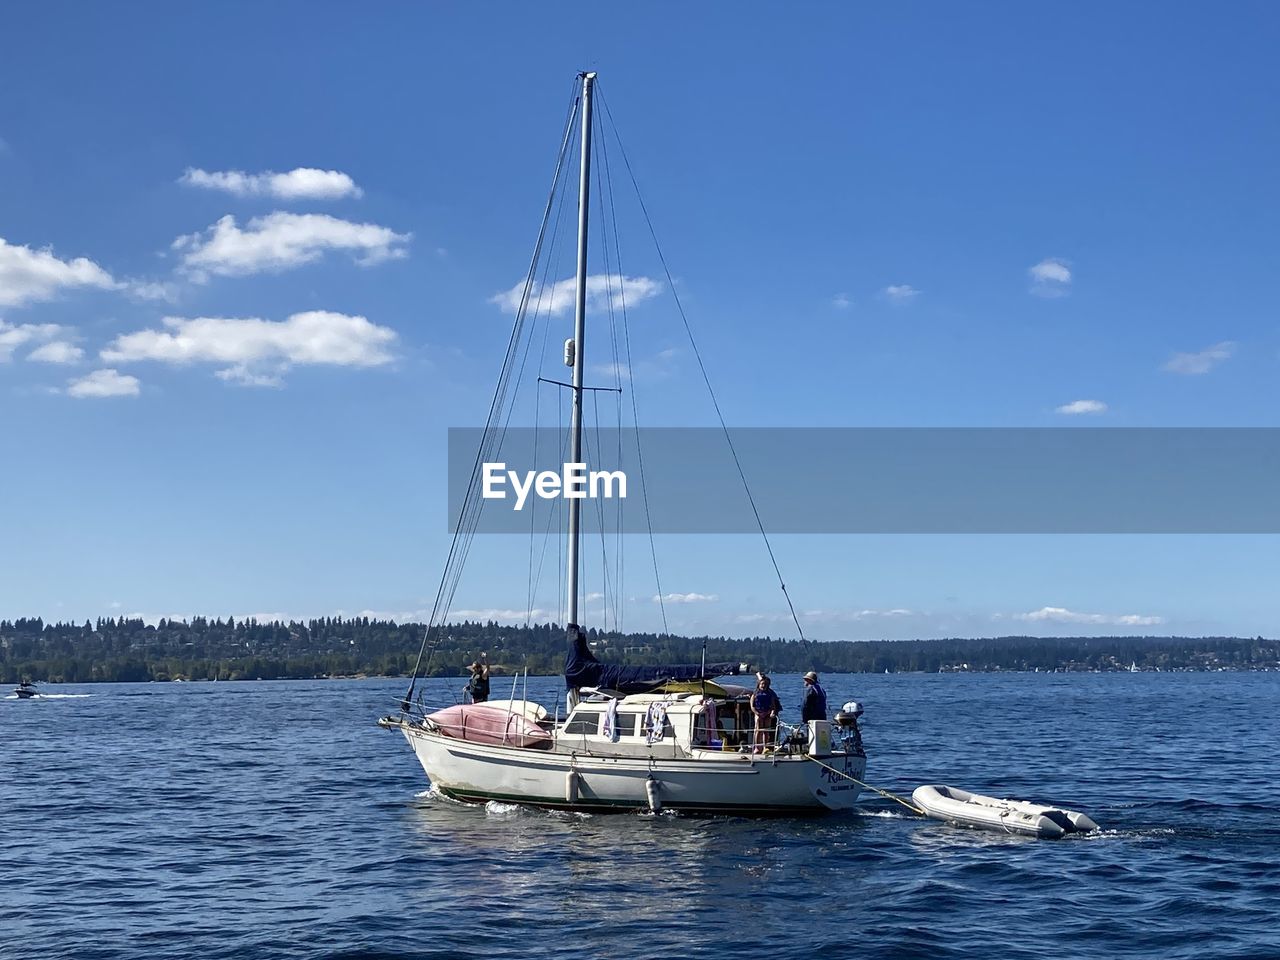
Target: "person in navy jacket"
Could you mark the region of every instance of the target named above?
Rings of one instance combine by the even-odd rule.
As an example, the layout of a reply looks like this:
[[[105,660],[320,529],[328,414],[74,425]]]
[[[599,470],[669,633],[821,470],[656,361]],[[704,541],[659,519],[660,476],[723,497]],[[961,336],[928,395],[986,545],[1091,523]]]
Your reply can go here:
[[[804,690],[801,707],[801,717],[803,721],[827,719],[827,701],[825,693],[818,681],[818,674],[814,671],[809,671],[804,676]]]

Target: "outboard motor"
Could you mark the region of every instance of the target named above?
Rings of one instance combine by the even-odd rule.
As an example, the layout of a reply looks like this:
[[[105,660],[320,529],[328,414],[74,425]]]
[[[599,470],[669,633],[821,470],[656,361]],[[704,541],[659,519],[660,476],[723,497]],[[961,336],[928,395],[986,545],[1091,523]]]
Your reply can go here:
[[[834,718],[833,739],[839,742],[844,752],[858,755],[865,755],[860,732],[857,721],[864,712],[863,705],[857,701],[849,701],[844,704]]]
[[[864,711],[863,705],[857,701],[849,701],[842,705],[840,711],[836,714],[834,719],[837,724],[843,727],[851,727],[856,729],[857,725],[857,719],[863,715]]]

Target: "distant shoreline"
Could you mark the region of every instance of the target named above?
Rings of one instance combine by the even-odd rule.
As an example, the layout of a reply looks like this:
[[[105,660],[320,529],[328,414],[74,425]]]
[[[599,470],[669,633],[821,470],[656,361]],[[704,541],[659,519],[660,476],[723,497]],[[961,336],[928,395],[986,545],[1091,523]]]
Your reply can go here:
[[[109,682],[404,678],[415,672],[426,629],[422,624],[355,618],[320,618],[308,621],[272,622],[197,617],[149,624],[138,618],[99,618],[96,622],[50,624],[37,617],[0,622],[0,684],[14,684],[23,679],[75,683]],[[1148,636],[945,638],[929,640],[807,641],[769,637],[697,637],[635,632],[624,634],[588,629],[588,642],[601,661],[632,664],[730,662],[778,673],[945,673],[1280,672],[1280,640],[1257,637],[1152,637]],[[433,645],[416,671],[426,676],[463,678],[471,661],[485,657],[498,677],[527,670],[530,676],[559,676],[565,651],[563,626],[551,623],[510,626],[465,620],[432,630]]]

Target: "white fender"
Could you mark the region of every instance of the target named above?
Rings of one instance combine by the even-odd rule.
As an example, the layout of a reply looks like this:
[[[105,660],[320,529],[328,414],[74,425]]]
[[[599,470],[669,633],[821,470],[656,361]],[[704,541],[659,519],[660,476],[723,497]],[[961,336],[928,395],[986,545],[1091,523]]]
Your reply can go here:
[[[646,781],[646,794],[650,810],[655,813],[661,810],[662,803],[660,793],[660,782],[655,779],[652,775],[649,775]]]

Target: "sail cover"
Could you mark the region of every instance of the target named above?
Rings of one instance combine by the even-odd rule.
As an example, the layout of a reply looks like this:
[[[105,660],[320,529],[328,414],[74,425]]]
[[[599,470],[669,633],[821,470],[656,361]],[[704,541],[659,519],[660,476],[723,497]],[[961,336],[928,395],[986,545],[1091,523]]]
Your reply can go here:
[[[593,687],[617,691],[624,694],[643,693],[670,681],[695,681],[740,673],[741,664],[734,663],[708,663],[705,668],[700,664],[666,664],[630,667],[600,663],[587,646],[585,634],[577,625],[569,624],[567,628],[567,649],[564,670],[566,687],[570,689]]]

